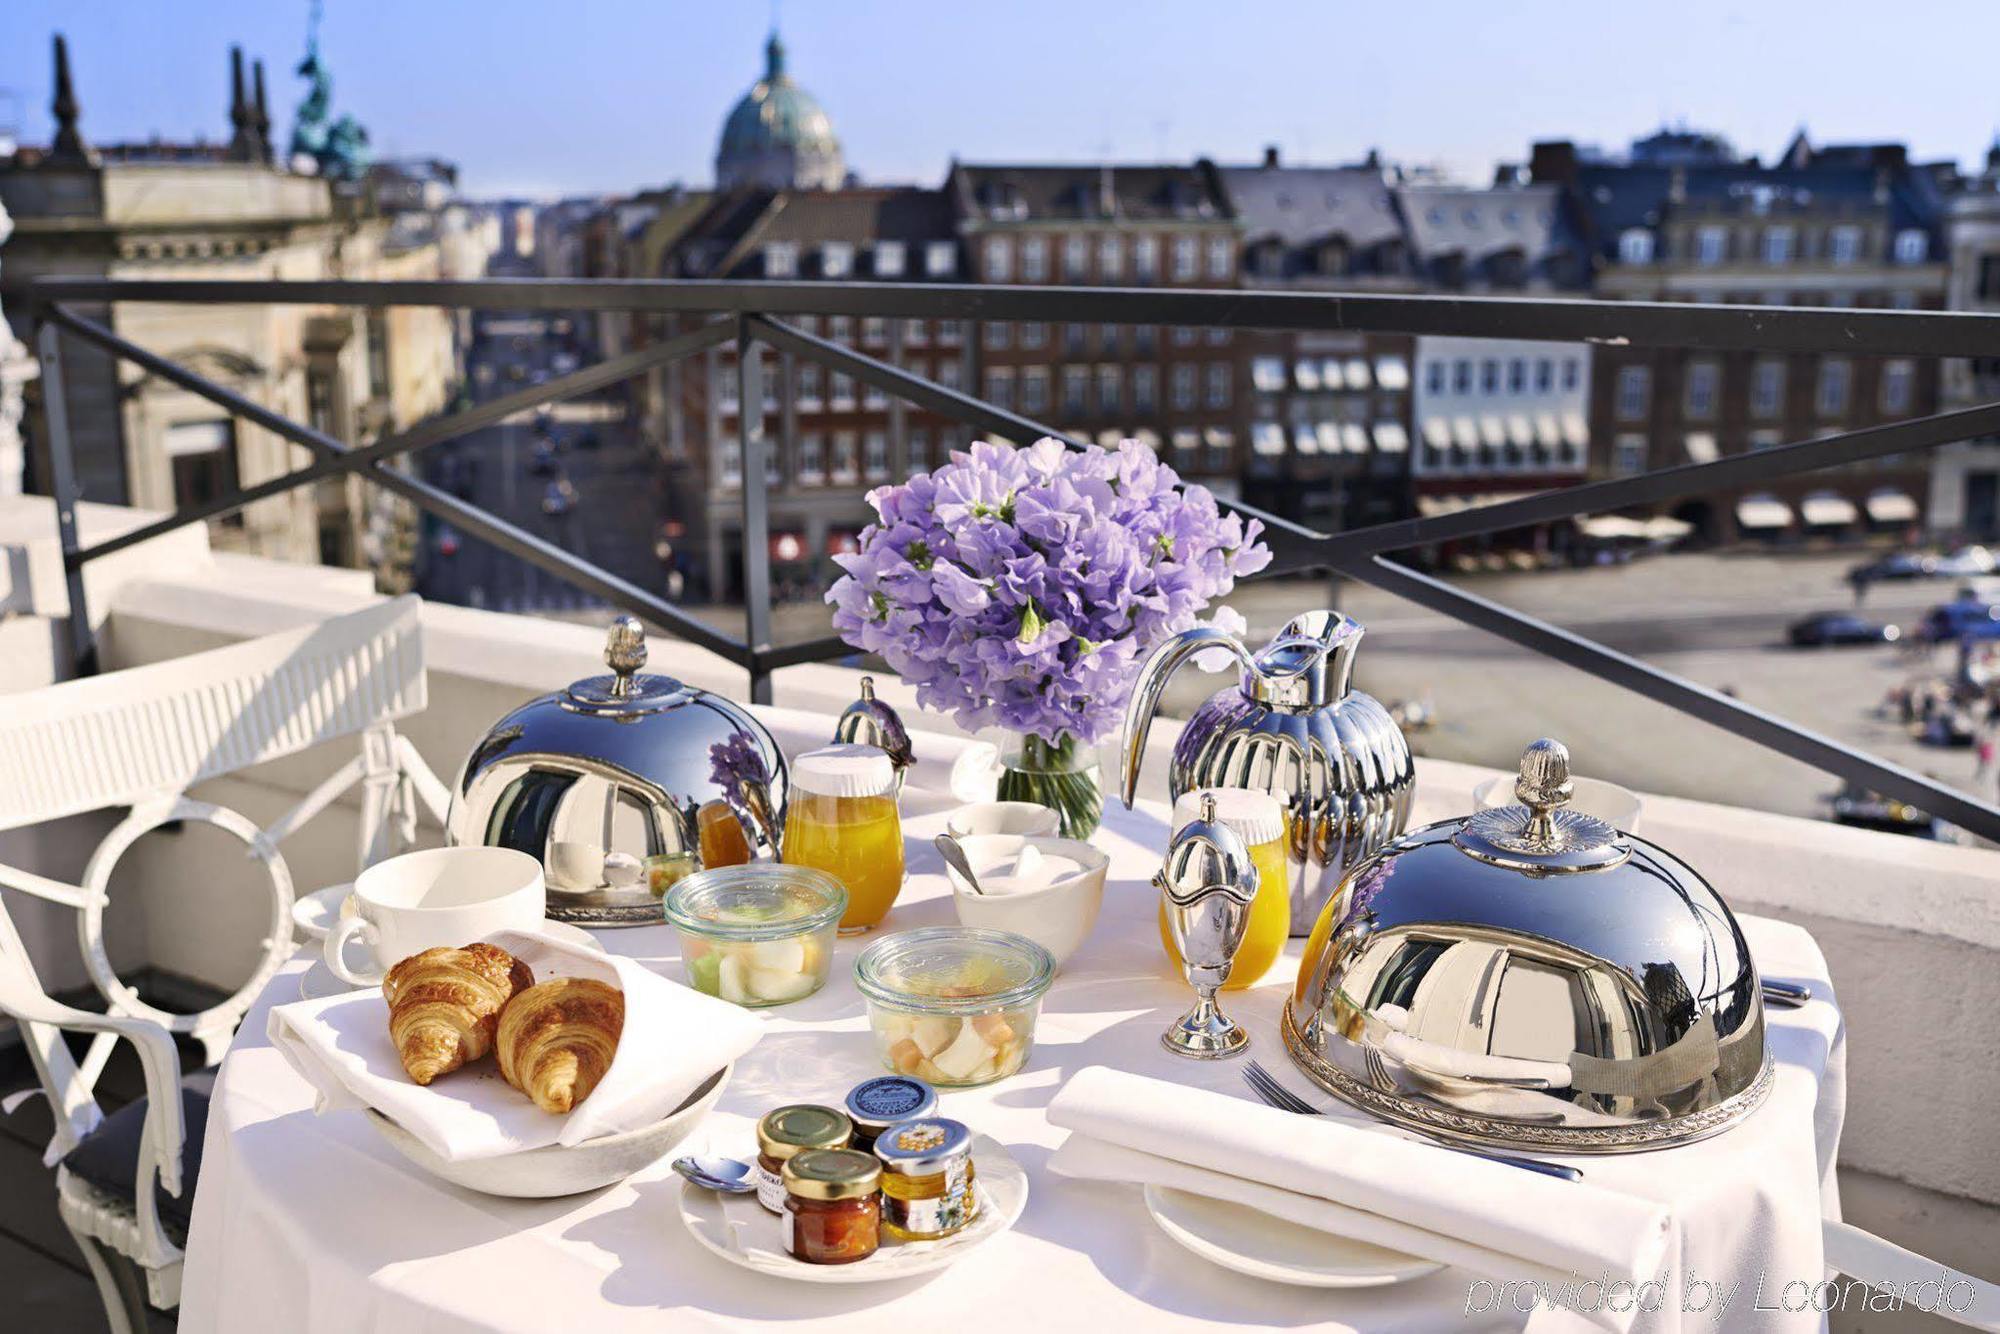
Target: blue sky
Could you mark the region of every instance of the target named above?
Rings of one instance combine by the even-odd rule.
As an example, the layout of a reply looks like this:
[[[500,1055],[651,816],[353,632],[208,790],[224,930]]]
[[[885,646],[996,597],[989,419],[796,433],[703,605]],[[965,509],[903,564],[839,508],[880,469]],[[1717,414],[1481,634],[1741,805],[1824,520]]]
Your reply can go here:
[[[1430,4],[1260,3],[1255,0],[1006,0],[975,5],[893,0],[787,0],[780,15],[794,76],[828,108],[852,165],[871,181],[937,181],[950,159],[1251,158],[1274,142],[1293,160],[1346,161],[1374,146],[1402,161],[1437,163],[1482,180],[1497,160],[1521,160],[1533,138],[1566,137],[1617,145],[1668,120],[1717,129],[1767,157],[1802,123],[1819,139],[1905,139],[1920,156],[1976,160],[2000,125],[2000,82],[1993,77],[2000,8],[1986,0],[1885,5],[1876,0],[1688,0],[1672,6],[1520,0],[1435,0]],[[322,45],[335,77],[335,103],[369,125],[379,153],[440,155],[460,162],[470,194],[620,191],[674,180],[706,182],[722,116],[759,73],[772,10],[764,0],[327,0]],[[306,0],[5,0],[0,15],[0,112],[32,143],[49,136],[49,33],[68,33],[88,135],[98,140],[226,135],[227,45],[236,40],[269,65],[279,134],[287,133],[301,85],[290,73],[303,48]]]

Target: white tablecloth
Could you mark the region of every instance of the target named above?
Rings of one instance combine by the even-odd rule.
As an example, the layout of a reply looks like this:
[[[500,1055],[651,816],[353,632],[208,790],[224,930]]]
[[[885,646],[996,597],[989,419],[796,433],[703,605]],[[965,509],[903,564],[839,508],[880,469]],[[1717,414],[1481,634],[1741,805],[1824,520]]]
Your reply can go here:
[[[551,1330],[739,1329],[751,1324],[884,1330],[1181,1329],[1251,1324],[1370,1330],[1515,1329],[1525,1321],[1455,1270],[1387,1289],[1328,1291],[1277,1286],[1237,1275],[1189,1255],[1151,1225],[1136,1188],[1059,1179],[1044,1167],[1061,1136],[1043,1110],[1069,1072],[1097,1063],[1243,1095],[1238,1062],[1184,1062],[1162,1051],[1157,1035],[1189,998],[1163,962],[1148,885],[1167,831],[1161,805],[1128,812],[1112,804],[1096,842],[1114,858],[1101,921],[1049,993],[1027,1069],[995,1086],[944,1094],[944,1111],[1007,1143],[1031,1176],[1031,1198],[1016,1229],[933,1277],[860,1287],[791,1284],[757,1277],[701,1250],[678,1219],[679,1180],[664,1163],[600,1193],[553,1201],[498,1200],[442,1184],[413,1168],[355,1112],[314,1117],[309,1088],[264,1041],[266,1007],[295,998],[310,951],[279,973],[245,1021],[216,1081],[186,1263],[181,1324],[189,1332]],[[1769,1100],[1736,1131],[1683,1149],[1581,1161],[1593,1180],[1672,1201],[1681,1228],[1680,1271],[1666,1276],[1672,1305],[1708,1303],[1685,1327],[1716,1328],[1721,1285],[1738,1282],[1720,1326],[1737,1330],[1782,1317],[1752,1311],[1758,1274],[1770,1303],[1785,1280],[1822,1278],[1818,1229],[1774,1229],[1771,1201],[1819,1196],[1836,1213],[1833,1167],[1843,1111],[1842,1028],[1818,947],[1801,928],[1747,917],[1742,925],[1766,975],[1813,981],[1823,1000],[1769,1014],[1777,1081]],[[850,967],[859,942],[842,941],[830,984],[812,999],[768,1012],[769,1032],[739,1067],[715,1115],[688,1145],[747,1156],[755,1117],[783,1101],[836,1101],[859,1079],[878,1071]],[[908,818],[912,876],[884,931],[954,921],[930,840],[940,815]],[[1227,1002],[1253,1033],[1253,1054],[1303,1092],[1277,1036],[1280,1007],[1296,969],[1298,941],[1264,984]],[[602,932],[604,946],[680,976],[676,940],[666,927]]]

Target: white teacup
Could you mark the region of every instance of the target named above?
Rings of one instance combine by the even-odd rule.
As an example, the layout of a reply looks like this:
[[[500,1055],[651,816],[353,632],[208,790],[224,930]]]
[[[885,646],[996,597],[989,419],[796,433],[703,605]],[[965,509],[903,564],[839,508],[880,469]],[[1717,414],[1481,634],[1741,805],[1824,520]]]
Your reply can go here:
[[[341,918],[325,938],[324,955],[328,967],[341,979],[356,987],[376,986],[395,962],[431,948],[464,946],[508,929],[534,930],[544,919],[545,893],[541,864],[533,857],[512,849],[482,846],[455,846],[402,854],[369,867],[357,877],[351,897],[355,915]],[[367,970],[350,970],[344,956],[348,943],[358,937],[371,957]]]

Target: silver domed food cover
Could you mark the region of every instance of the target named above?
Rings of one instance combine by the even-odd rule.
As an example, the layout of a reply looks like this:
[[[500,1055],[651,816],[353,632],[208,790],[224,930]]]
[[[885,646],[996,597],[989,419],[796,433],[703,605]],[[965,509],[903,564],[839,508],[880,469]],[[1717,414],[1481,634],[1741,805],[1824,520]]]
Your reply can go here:
[[[669,885],[713,857],[776,856],[787,791],[784,759],[769,731],[744,706],[666,676],[641,672],[647,657],[643,626],[629,615],[613,622],[604,655],[612,674],[592,677],[531,701],[501,718],[473,749],[454,785],[447,829],[452,842],[511,847],[537,857],[544,866],[550,918],[594,927],[663,922],[662,895]]]
[[[1688,1142],[1726,1129],[1760,1103],[1771,1083],[1759,981],[1738,923],[1715,891],[1692,868],[1654,844],[1563,806],[1570,793],[1568,752],[1556,741],[1540,740],[1522,757],[1516,804],[1430,825],[1395,841],[1344,879],[1311,934],[1283,1023],[1286,1046],[1301,1069],[1324,1089],[1382,1118],[1446,1137],[1487,1146],[1578,1153],[1637,1151]]]

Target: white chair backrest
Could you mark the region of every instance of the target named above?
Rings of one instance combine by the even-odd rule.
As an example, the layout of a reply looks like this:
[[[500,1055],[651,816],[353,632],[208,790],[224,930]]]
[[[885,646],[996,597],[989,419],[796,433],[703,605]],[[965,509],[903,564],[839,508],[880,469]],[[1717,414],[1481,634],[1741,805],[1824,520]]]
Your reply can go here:
[[[322,623],[168,661],[0,697],[0,829],[33,824],[91,810],[133,804],[147,797],[181,792],[206,779],[263,763],[422,709],[427,703],[418,598],[410,595]]]

